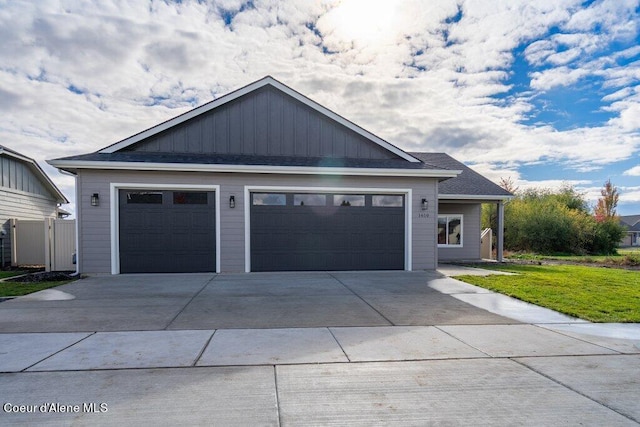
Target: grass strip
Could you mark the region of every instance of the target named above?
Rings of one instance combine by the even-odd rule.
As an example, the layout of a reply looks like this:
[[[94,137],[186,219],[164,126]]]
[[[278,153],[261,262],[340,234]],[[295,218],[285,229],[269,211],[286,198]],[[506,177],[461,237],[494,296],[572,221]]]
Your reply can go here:
[[[619,269],[573,265],[482,265],[482,268],[513,272],[520,274],[516,276],[490,275],[485,277],[477,276],[457,276],[456,279],[569,315],[593,322],[640,322],[640,272]]]
[[[20,296],[25,295],[42,290],[59,286],[71,282],[69,281],[47,281],[45,282],[19,283],[20,282],[0,282],[0,297]]]

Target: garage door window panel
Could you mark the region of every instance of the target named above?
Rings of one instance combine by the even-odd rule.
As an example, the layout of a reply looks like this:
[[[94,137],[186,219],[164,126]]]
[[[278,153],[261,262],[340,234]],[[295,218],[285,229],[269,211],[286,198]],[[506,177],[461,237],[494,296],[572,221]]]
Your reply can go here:
[[[173,192],[173,201],[174,205],[191,205],[195,204],[200,205],[207,205],[208,201],[207,192]]]
[[[253,193],[252,198],[252,204],[255,206],[286,206],[286,194],[268,193]]]
[[[127,192],[126,201],[127,204],[163,204],[163,193],[159,192]]]
[[[372,195],[372,207],[403,207],[403,201],[404,197],[401,195]]]
[[[333,206],[350,207],[365,207],[365,195],[349,195],[337,194],[333,196]]]
[[[294,194],[293,199],[293,206],[326,206],[326,202],[327,196],[324,194]]]

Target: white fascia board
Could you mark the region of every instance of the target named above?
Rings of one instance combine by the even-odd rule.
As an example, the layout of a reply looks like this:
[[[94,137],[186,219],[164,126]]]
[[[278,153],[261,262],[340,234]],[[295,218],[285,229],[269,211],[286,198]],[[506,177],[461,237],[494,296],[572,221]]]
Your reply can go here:
[[[476,195],[454,194],[439,194],[438,197],[439,200],[459,200],[482,201],[482,200],[497,201],[509,200],[515,197],[513,196],[501,195]]]
[[[92,169],[115,170],[199,172],[224,172],[247,173],[290,174],[317,175],[382,176],[426,177],[439,178],[454,178],[463,171],[457,170],[423,169],[368,168],[321,167],[299,166],[238,165],[214,164],[153,163],[139,162],[113,162],[91,161],[57,160],[53,160],[49,162],[53,167],[68,169]]]
[[[99,153],[113,153],[184,122],[214,109],[269,84],[311,108],[326,116],[402,158],[410,162],[420,162],[420,160],[410,155],[397,147],[378,137],[330,110],[283,84],[271,77],[269,76],[230,93],[176,117],[107,147],[99,151]]]

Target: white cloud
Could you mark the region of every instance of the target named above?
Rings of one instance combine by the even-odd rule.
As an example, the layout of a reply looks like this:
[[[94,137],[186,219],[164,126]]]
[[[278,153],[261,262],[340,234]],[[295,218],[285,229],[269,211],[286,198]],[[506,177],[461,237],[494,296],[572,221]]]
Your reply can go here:
[[[631,168],[625,171],[624,171],[623,175],[630,176],[640,176],[640,165],[638,165],[636,166]]]
[[[640,203],[640,186],[633,187],[619,187],[620,193],[619,204],[624,204],[622,205]],[[640,213],[639,209],[636,214]]]
[[[591,170],[634,156],[640,149],[640,101],[637,87],[631,85],[640,79],[640,63],[626,64],[640,53],[638,46],[612,54],[601,49],[613,40],[623,40],[638,32],[632,1],[599,1],[585,8],[579,0],[532,2],[528,0],[479,2],[399,0],[392,2],[277,0],[255,0],[252,7],[239,0],[210,2],[91,2],[42,0],[37,2],[9,2],[0,9],[0,81],[0,137],[8,146],[40,160],[91,152],[165,120],[268,74],[400,147],[412,150],[447,151],[459,159],[474,162],[493,180],[512,175],[523,187],[531,183],[520,178],[518,166],[537,161],[561,162],[574,169]],[[548,124],[530,125],[521,124],[531,111],[536,94],[555,87],[571,85],[593,75],[604,80],[606,109],[615,116],[605,125],[558,131]],[[526,46],[525,58],[537,67],[527,94],[514,94],[511,79],[514,49]],[[360,16],[358,8],[370,17],[357,32],[347,24]],[[56,176],[56,182],[69,189],[69,181]],[[555,177],[544,183],[555,185]]]

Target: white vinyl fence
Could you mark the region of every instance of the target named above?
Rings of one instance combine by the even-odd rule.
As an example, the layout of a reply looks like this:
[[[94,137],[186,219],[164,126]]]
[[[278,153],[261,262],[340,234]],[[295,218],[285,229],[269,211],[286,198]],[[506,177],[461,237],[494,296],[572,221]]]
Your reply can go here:
[[[482,231],[481,236],[481,259],[493,259],[493,254],[492,247],[493,241],[492,228],[487,228]]]
[[[42,220],[27,220],[11,219],[11,243],[12,266],[39,265],[44,265],[47,271],[70,271],[75,270],[74,255],[76,251],[75,220],[65,220],[49,218]]]

